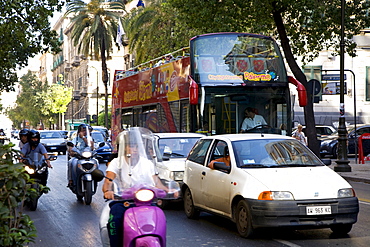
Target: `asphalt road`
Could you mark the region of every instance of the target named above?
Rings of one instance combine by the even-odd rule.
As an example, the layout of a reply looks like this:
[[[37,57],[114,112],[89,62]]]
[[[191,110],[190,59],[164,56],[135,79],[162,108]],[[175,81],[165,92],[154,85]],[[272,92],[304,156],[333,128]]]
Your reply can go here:
[[[355,189],[360,200],[360,210],[359,219],[348,236],[340,238],[334,237],[329,229],[292,231],[284,231],[276,229],[271,229],[260,232],[254,239],[244,239],[239,237],[234,223],[226,219],[203,212],[199,220],[191,220],[186,218],[181,204],[172,204],[165,212],[167,219],[167,246],[185,247],[194,246],[234,246],[313,246],[317,247],[324,246],[369,246],[370,240],[370,221],[368,217],[370,213],[370,184],[351,182]],[[82,247],[101,246],[99,231],[99,220],[101,211],[105,204],[101,190],[101,184],[99,184],[98,191],[93,197],[92,203],[88,206],[76,200],[76,196],[66,187],[67,183],[66,173],[67,169],[66,155],[60,155],[57,160],[52,162],[53,168],[50,172],[48,186],[52,189],[49,193],[42,196],[39,201],[39,205],[36,211],[24,211],[34,220],[38,233],[35,243],[27,245],[34,247],[48,247],[52,246],[65,247]],[[105,164],[100,168],[105,171]]]

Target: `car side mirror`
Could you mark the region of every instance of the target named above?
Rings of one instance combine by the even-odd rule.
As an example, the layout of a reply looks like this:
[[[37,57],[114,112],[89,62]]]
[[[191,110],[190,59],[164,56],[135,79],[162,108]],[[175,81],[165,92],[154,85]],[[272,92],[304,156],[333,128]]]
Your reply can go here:
[[[213,165],[214,169],[218,170],[225,171],[228,173],[231,171],[231,167],[226,165],[224,162],[214,162]]]
[[[332,163],[331,159],[322,159],[321,161],[327,166],[331,165],[331,161]]]
[[[171,159],[167,156],[162,156],[162,160],[165,161],[169,161]]]

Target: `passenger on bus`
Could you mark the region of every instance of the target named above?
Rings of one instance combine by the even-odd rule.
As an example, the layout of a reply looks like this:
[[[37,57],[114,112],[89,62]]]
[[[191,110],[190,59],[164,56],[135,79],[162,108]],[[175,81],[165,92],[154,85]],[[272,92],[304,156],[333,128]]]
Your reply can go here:
[[[241,127],[241,131],[239,132],[243,133],[258,126],[265,125],[267,125],[267,123],[263,117],[264,116],[259,115],[255,113],[253,108],[249,107],[248,106],[245,110],[245,117],[246,117],[243,122]]]

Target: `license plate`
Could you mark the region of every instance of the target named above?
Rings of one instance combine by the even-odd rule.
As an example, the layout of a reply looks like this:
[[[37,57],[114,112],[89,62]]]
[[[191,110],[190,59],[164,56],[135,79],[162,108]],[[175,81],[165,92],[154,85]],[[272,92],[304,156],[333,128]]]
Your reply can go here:
[[[56,147],[50,147],[50,149],[56,149]]]
[[[306,207],[307,216],[308,215],[318,215],[331,214],[331,206],[310,206]]]

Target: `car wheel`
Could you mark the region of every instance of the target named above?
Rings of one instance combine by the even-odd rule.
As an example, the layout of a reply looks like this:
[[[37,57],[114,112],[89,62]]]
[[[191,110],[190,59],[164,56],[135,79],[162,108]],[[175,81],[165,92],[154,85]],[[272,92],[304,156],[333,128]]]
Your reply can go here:
[[[337,158],[337,145],[335,145],[332,150],[332,158],[335,159]]]
[[[186,216],[190,219],[198,219],[200,214],[200,211],[194,207],[192,196],[189,188],[187,188],[184,195],[184,209]]]
[[[236,224],[238,232],[239,233],[241,237],[248,238],[252,236],[254,231],[252,224],[252,220],[249,208],[247,202],[244,200],[242,200],[238,202],[236,209]]]
[[[333,232],[334,234],[339,235],[344,235],[348,234],[351,230],[352,228],[352,224],[343,224],[339,225],[335,225],[330,227],[330,228]]]

